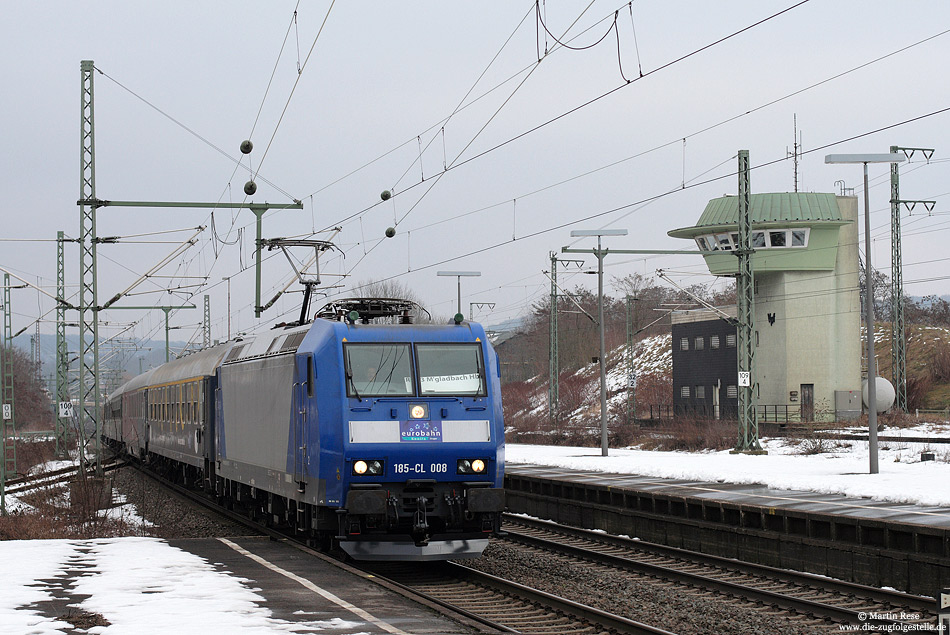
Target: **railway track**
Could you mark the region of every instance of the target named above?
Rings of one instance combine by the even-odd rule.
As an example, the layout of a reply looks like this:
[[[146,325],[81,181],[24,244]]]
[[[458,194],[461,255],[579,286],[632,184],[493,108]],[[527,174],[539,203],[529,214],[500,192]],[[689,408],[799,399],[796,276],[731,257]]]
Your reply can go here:
[[[904,632],[933,624],[933,600],[709,555],[508,515],[504,529],[509,534],[504,542],[529,551],[543,551],[590,569],[603,569],[609,578],[621,585],[633,580],[675,589],[675,593],[714,601],[757,613],[764,612],[808,632],[839,632],[844,624],[862,632]],[[355,567],[313,550],[290,534],[254,522],[242,514],[221,508],[203,494],[172,484],[144,471],[166,487],[234,521],[279,540],[286,540],[309,554],[331,562],[482,631],[567,634],[606,633],[662,634],[671,632],[634,620],[635,615],[618,615],[580,603],[592,601],[581,592],[574,601],[478,571],[461,563],[361,563]],[[571,593],[559,587],[554,592],[570,597]]]
[[[750,608],[780,611],[798,623],[811,627],[838,631],[841,625],[857,625],[861,632],[907,632],[935,622],[932,599],[860,585],[658,545],[506,514],[504,530],[508,533],[507,540],[524,546],[594,563],[637,578],[647,578],[682,588],[684,594],[707,596],[711,593],[737,602],[748,603]]]
[[[6,494],[11,495],[22,494],[39,488],[70,481],[80,473],[81,469],[78,465],[72,466],[32,476],[23,476],[12,479],[6,480]],[[126,461],[118,460],[113,460],[102,465],[103,472],[111,471],[125,465]],[[94,467],[87,467],[86,476],[94,476],[95,472]]]
[[[264,526],[235,511],[224,509],[202,493],[168,482],[148,470],[135,466],[144,474],[181,496],[275,540],[286,540],[308,554],[325,560],[432,608],[481,632],[517,632],[538,635],[628,634],[643,635],[675,635],[669,632],[490,575],[450,562],[428,563],[375,563],[371,565],[345,563],[334,557],[312,549],[295,536],[271,527]]]
[[[668,631],[619,616],[451,562],[433,563],[388,563],[362,564],[359,568],[408,589],[430,601],[449,608],[502,632],[513,632],[537,635],[570,635],[616,633],[627,633],[641,635],[674,635]]]

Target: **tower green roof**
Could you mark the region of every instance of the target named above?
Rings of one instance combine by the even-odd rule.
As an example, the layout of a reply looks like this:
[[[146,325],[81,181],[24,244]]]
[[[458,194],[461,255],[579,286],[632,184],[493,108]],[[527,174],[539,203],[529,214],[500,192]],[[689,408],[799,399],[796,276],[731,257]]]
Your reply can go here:
[[[790,223],[810,225],[828,223],[843,223],[835,195],[830,193],[810,193],[786,192],[784,193],[750,194],[750,220],[753,225]],[[730,195],[710,200],[695,226],[677,229],[667,232],[674,237],[691,237],[696,231],[705,228],[719,228],[738,225],[738,196]]]

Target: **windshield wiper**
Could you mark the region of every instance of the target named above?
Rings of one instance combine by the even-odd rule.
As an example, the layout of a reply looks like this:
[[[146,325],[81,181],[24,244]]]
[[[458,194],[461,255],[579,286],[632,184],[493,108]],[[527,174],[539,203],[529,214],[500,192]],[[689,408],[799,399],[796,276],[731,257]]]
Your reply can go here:
[[[346,377],[348,381],[349,381],[354,393],[360,402],[362,401],[360,394],[355,385],[353,378],[352,370],[346,370]]]

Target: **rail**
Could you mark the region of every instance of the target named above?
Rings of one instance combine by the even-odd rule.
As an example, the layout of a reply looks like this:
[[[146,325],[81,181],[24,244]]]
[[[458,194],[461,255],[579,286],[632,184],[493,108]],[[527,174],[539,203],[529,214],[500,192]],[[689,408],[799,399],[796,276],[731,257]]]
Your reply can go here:
[[[739,561],[641,541],[637,541],[518,516],[505,516],[508,539],[536,548],[567,554],[572,557],[601,563],[617,569],[664,580],[683,587],[685,593],[721,593],[741,600],[781,609],[801,619],[815,619],[826,624],[862,624],[875,633],[878,629],[904,632],[929,625],[934,602],[927,598]],[[891,619],[901,614],[915,617],[909,620]]]

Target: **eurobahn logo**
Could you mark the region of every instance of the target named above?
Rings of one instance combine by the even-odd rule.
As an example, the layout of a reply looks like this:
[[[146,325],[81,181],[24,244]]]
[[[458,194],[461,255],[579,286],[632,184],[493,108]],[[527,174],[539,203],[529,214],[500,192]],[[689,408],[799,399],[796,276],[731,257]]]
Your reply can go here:
[[[402,421],[400,424],[400,441],[405,442],[440,442],[442,438],[441,421]]]

